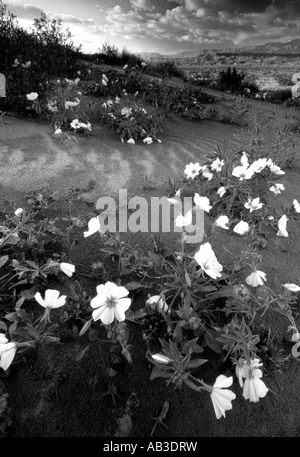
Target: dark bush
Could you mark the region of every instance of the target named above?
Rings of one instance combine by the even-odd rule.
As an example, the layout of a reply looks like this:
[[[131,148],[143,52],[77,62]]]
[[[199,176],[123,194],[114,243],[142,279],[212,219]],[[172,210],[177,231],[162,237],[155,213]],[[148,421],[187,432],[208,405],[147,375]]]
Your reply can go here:
[[[242,84],[245,78],[245,74],[243,73],[238,73],[235,67],[234,67],[232,71],[230,67],[229,68],[228,66],[227,71],[221,71],[218,78],[217,83],[217,87],[221,90],[225,90],[233,92],[238,92],[241,90]]]
[[[20,27],[14,15],[7,11],[6,6],[0,4],[0,47],[1,51],[0,70],[6,77],[6,98],[1,100],[2,106],[12,108],[17,111],[22,111],[26,104],[26,94],[33,92],[38,92],[40,101],[47,91],[51,78],[63,76],[71,78],[76,75],[76,61],[79,51],[73,44],[69,30],[63,30],[61,21],[49,20],[43,12],[40,18],[34,20],[33,28],[30,33]]]
[[[162,62],[154,63],[149,62],[145,68],[145,72],[150,75],[158,77],[163,79],[167,77],[173,77],[184,78],[184,72],[176,66],[174,61],[166,61]]]

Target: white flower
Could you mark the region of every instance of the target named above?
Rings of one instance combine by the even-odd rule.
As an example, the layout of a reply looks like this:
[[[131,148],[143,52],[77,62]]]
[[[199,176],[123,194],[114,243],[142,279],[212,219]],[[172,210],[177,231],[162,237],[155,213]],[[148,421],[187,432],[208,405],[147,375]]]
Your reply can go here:
[[[124,107],[123,109],[122,107],[121,114],[121,115],[125,115],[127,118],[131,113],[132,109],[130,108],[128,108]]]
[[[265,204],[261,203],[260,202],[260,198],[258,197],[252,200],[249,198],[247,202],[244,204],[245,208],[249,209],[251,214],[253,210],[254,211],[260,209]]]
[[[148,65],[144,62],[141,62],[141,66],[144,67]]]
[[[0,366],[3,370],[7,370],[11,364],[15,356],[17,349],[17,343],[13,342],[8,342],[8,340],[2,332],[0,335]]]
[[[167,365],[173,361],[168,357],[162,354],[154,354],[151,356],[155,362],[165,365]]]
[[[233,381],[233,377],[227,377],[223,375],[217,376],[217,379],[212,387],[212,391],[210,395],[212,400],[213,405],[217,420],[223,416],[225,417],[225,411],[231,410],[232,406],[231,402],[237,397],[232,391],[224,388],[231,386]]]
[[[251,359],[249,367],[248,363],[246,366],[247,371],[245,374],[247,375],[244,383],[243,390],[243,396],[246,400],[248,399],[252,402],[258,402],[260,398],[264,398],[269,390],[261,379],[262,375],[262,371],[257,367],[262,366],[262,363],[259,363],[259,359]]]
[[[106,82],[110,82],[109,81],[106,75],[104,74],[102,74],[102,79],[106,81]]]
[[[220,197],[221,198],[226,192],[226,188],[223,186],[219,188],[217,192]]]
[[[183,227],[190,226],[192,223],[192,210],[190,210],[186,212],[185,216],[184,216],[181,214],[176,217],[175,222],[176,227]]]
[[[26,95],[27,99],[27,100],[32,101],[36,100],[38,97],[38,93],[34,92],[30,93]]]
[[[291,283],[285,283],[287,284],[283,284],[282,286],[287,289],[291,291],[292,292],[298,292],[300,291],[300,287],[298,285]]]
[[[80,104],[80,100],[76,97],[75,96],[75,100],[74,102],[70,101],[66,101],[65,104],[65,109],[69,109],[70,107],[74,107],[79,105]]]
[[[271,186],[269,190],[270,191],[274,193],[276,195],[281,194],[281,191],[285,190],[285,186],[284,188],[283,184],[275,184],[275,186]]]
[[[42,298],[40,293],[38,292],[36,293],[34,297],[38,303],[42,306],[47,309],[55,309],[65,305],[66,300],[66,296],[64,295],[63,294],[60,298],[59,296],[60,292],[56,290],[48,289],[45,293],[45,299]]]
[[[239,381],[240,387],[243,387],[243,378],[246,378],[247,376],[247,361],[243,358],[241,358],[237,361],[235,371],[237,377]]]
[[[229,220],[228,216],[224,215],[220,215],[215,221],[215,225],[220,227],[224,229],[229,229],[228,224],[229,224]]]
[[[147,137],[143,139],[143,142],[147,144],[148,144],[148,145],[153,143],[153,141],[151,137]]]
[[[218,172],[221,171],[222,168],[225,162],[223,161],[225,160],[221,160],[218,158],[214,160],[211,164],[211,169]]]
[[[295,85],[299,80],[300,82],[300,73],[297,73],[293,74],[292,79],[292,81]]]
[[[235,167],[232,171],[232,175],[236,177],[241,181],[245,179],[251,179],[254,173],[255,172],[246,165],[242,165],[244,166],[239,166]]]
[[[91,131],[91,125],[88,121],[88,123],[82,123],[81,121],[80,126],[80,128],[83,128],[87,130]]]
[[[128,68],[128,64],[125,64],[123,67],[124,71],[125,70]]]
[[[246,279],[247,284],[253,286],[251,287],[256,287],[259,285],[263,285],[266,280],[266,274],[263,272],[259,270],[256,270],[252,272]]]
[[[291,92],[292,90],[292,95],[294,98],[298,98],[300,95],[300,84],[298,81],[293,87],[292,85]]]
[[[23,212],[23,208],[18,208],[15,212],[15,214],[16,216],[20,216]]]
[[[58,107],[56,105],[57,102],[56,101],[52,102],[53,101],[48,101],[47,108],[50,109],[48,110],[52,112],[56,112],[58,111]]]
[[[200,246],[199,250],[194,257],[196,261],[205,272],[207,274],[214,279],[221,276],[221,271],[223,270],[223,266],[218,262],[214,252],[211,246],[208,242]]]
[[[234,232],[238,234],[243,235],[248,232],[250,228],[248,223],[244,221],[240,221],[233,229]]]
[[[240,160],[243,167],[244,166],[248,166],[249,162],[248,161],[248,157],[246,153],[244,152],[243,151],[242,156]]]
[[[129,138],[131,139],[128,139],[127,143],[131,144],[135,144],[135,140],[133,138]]]
[[[267,158],[261,158],[255,161],[250,165],[249,170],[253,171],[253,173],[259,173],[267,166],[268,160]]]
[[[204,211],[209,212],[212,207],[210,204],[208,197],[202,197],[197,193],[195,193],[194,200],[195,205],[200,209]]]
[[[102,85],[107,86],[107,82],[103,79],[102,80]]]
[[[281,170],[281,168],[275,164],[273,162],[271,159],[268,159],[267,164],[271,172],[277,175],[281,175],[285,174],[285,172]]]
[[[108,281],[104,284],[97,286],[97,296],[91,300],[91,307],[95,309],[92,314],[94,321],[101,320],[105,325],[109,325],[113,322],[115,318],[120,322],[125,321],[125,314],[126,310],[130,307],[131,302],[131,298],[124,298],[130,293],[126,288],[122,286],[118,286],[114,283]]]
[[[206,165],[202,167],[202,176],[203,176],[208,179],[208,181],[212,180],[213,176],[213,172],[212,174],[209,170],[209,167]]]
[[[161,144],[162,142],[160,139],[156,138],[156,141]]]
[[[54,133],[54,135],[58,135],[62,134],[62,130],[59,128],[57,128]]]
[[[84,232],[84,236],[85,238],[97,232],[101,233],[101,225],[98,217],[92,217],[88,223],[88,231],[86,231]]]
[[[22,64],[22,68],[24,68],[25,69],[30,67],[31,65],[31,61],[29,61],[24,64]]]
[[[74,265],[69,263],[61,262],[60,264],[60,268],[67,276],[71,277],[74,272],[75,272],[75,267]]]
[[[300,213],[300,204],[295,198],[293,201],[293,204],[295,212]]]
[[[278,229],[279,229],[276,235],[276,236],[287,237],[288,237],[288,233],[286,228],[287,226],[287,221],[289,220],[286,215],[284,215],[279,219],[278,224]]]
[[[117,96],[116,95],[115,102],[117,104],[119,104],[121,99]]]
[[[81,125],[81,124],[78,119],[74,119],[70,124],[70,127],[74,129],[79,129]]]
[[[14,67],[18,66],[19,64],[20,66],[20,61],[19,63],[18,59],[15,59],[13,64],[11,65]]]
[[[163,298],[159,295],[157,295],[150,297],[146,302],[147,306],[148,304],[153,311],[156,307],[159,312],[164,313],[170,314],[171,311],[170,311],[169,307]]]
[[[199,174],[202,169],[198,162],[196,163],[191,163],[187,165],[184,171],[184,173],[188,179],[189,178],[194,179],[195,177],[199,175]]]
[[[175,193],[175,197],[167,198],[167,200],[170,204],[177,205],[181,203],[180,195],[178,196],[177,197]]]

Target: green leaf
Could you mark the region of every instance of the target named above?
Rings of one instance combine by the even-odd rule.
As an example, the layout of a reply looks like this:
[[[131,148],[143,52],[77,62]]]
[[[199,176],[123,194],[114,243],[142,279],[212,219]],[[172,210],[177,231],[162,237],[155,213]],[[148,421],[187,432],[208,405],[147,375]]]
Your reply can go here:
[[[187,367],[188,369],[192,369],[200,366],[208,361],[207,359],[194,359],[196,360],[191,360],[189,363]]]
[[[218,354],[222,354],[222,347],[218,342],[216,338],[220,335],[218,333],[212,330],[206,330],[204,333],[204,338],[207,345],[211,350]]]
[[[154,265],[158,267],[162,266],[162,257],[159,255],[150,251],[148,251],[148,255],[149,259],[153,262]]]
[[[2,321],[0,321],[0,329],[6,330],[5,331],[6,333],[7,330],[7,325]]]
[[[150,380],[152,380],[159,377],[167,378],[171,378],[172,374],[172,371],[168,368],[163,368],[156,366],[154,366],[150,376]]]
[[[79,336],[81,336],[85,334],[86,332],[90,327],[92,323],[92,319],[91,319],[87,321],[82,328],[79,334]]]
[[[187,283],[188,286],[191,287],[191,281],[190,276],[186,271],[185,275],[185,279]]]
[[[6,319],[10,322],[14,322],[14,321],[18,320],[18,317],[16,312],[12,312],[7,314],[3,317]]]
[[[4,266],[7,262],[9,258],[8,256],[3,256],[1,257],[0,258],[0,268]]]
[[[138,282],[133,281],[131,282],[130,282],[124,285],[125,288],[130,291],[139,289],[144,288],[148,288],[148,286],[146,286]]]
[[[75,361],[80,361],[84,356],[88,350],[89,350],[90,346],[88,346],[85,348],[76,356]]]
[[[79,282],[78,281],[74,281],[74,289],[76,294],[80,296],[82,292],[82,288]]]
[[[195,346],[197,346],[198,337],[193,339],[185,343],[182,347],[182,353],[186,355],[191,348],[193,353],[194,351]],[[201,350],[202,353],[203,349],[198,346]]]

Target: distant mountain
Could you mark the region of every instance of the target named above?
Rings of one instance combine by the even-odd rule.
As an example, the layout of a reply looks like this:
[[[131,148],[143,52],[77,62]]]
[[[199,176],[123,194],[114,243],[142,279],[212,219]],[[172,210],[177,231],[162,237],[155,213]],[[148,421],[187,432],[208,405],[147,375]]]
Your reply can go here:
[[[269,42],[265,44],[261,45],[253,46],[252,47],[248,46],[237,49],[233,51],[237,53],[244,52],[250,52],[254,54],[261,54],[265,53],[276,54],[300,54],[300,39],[295,39],[288,42]]]
[[[291,55],[296,54],[300,54],[300,39],[295,39],[288,42],[269,42],[262,45],[252,46],[247,46],[239,48],[213,49],[211,50],[205,49],[190,51],[184,51],[176,54],[170,55],[165,55],[157,53],[140,53],[141,57],[147,60],[156,60],[179,59],[197,58],[198,56],[202,56],[205,54],[211,54],[213,55],[217,53],[238,54],[248,53],[251,54],[279,54],[277,55],[287,54]]]

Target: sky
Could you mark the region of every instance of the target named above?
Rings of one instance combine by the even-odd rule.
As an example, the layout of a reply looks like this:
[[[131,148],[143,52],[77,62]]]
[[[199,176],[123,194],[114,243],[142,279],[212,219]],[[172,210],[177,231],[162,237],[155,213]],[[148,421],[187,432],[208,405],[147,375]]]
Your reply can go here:
[[[17,16],[18,24],[27,29],[33,25],[33,19],[40,17],[41,12],[45,12],[49,18],[60,19],[73,35],[73,40],[76,45],[81,44],[83,52],[91,53],[99,51],[106,41],[120,50],[125,49],[133,53],[152,52],[169,55],[184,51],[190,51],[206,49],[219,49],[258,45],[273,41],[286,42],[300,37],[300,0],[49,0],[3,0],[9,11]]]

